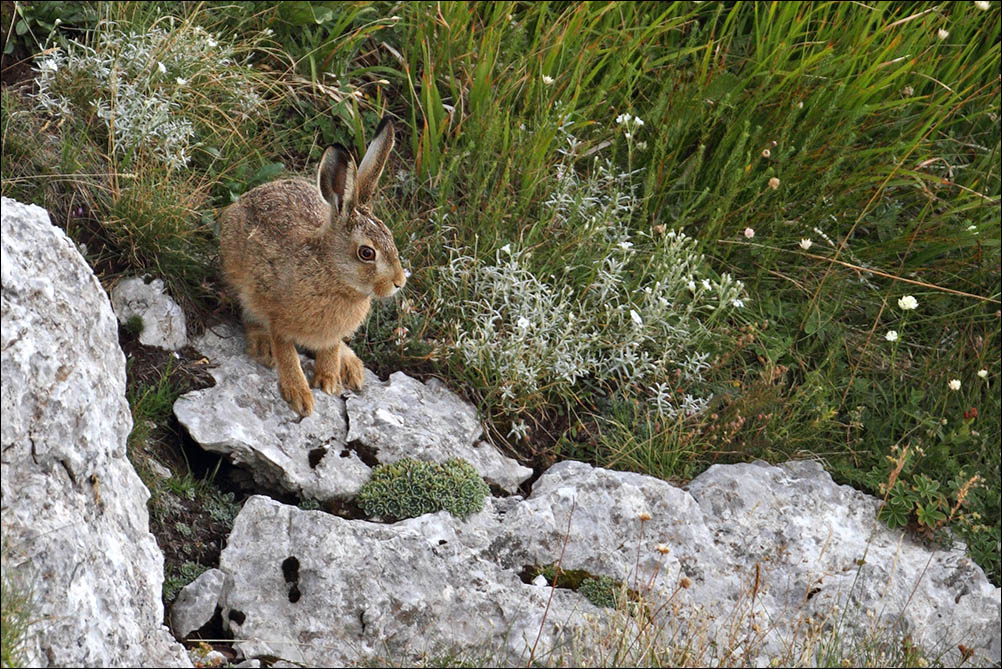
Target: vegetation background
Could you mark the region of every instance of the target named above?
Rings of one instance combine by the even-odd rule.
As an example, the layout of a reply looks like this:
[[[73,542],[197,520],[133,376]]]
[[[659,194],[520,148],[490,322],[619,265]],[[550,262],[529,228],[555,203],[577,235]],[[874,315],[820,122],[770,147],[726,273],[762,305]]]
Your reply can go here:
[[[413,275],[400,299],[379,304],[352,345],[377,370],[438,376],[479,406],[495,444],[538,470],[567,457],[683,482],[715,462],[819,458],[835,478],[886,499],[882,519],[940,542],[956,532],[995,584],[1000,583],[1000,4],[996,2],[680,2],[664,3],[490,2],[3,2],[2,194],[43,206],[80,246],[106,286],[135,273],[162,277],[196,329],[237,315],[218,273],[215,213],[246,190],[285,173],[311,174],[325,146],[336,141],[361,150],[383,114],[397,120],[397,143],[377,205]],[[234,497],[215,477],[221,464],[199,462],[169,413],[173,398],[199,380],[190,361],[142,350],[126,327],[131,402],[136,423],[129,450],[154,493],[150,509],[169,564],[166,600],[219,553],[214,542],[235,514]],[[152,458],[176,472],[166,480],[149,474]]]

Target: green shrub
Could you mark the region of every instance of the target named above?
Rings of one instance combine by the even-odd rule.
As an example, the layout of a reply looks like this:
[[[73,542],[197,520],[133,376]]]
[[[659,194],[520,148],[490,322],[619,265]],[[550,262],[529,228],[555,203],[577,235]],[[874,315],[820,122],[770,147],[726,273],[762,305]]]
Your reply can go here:
[[[460,519],[482,510],[485,498],[489,493],[489,488],[474,468],[466,461],[453,457],[441,464],[406,459],[376,467],[370,480],[362,487],[357,500],[367,515],[396,520],[414,517],[444,509]]]

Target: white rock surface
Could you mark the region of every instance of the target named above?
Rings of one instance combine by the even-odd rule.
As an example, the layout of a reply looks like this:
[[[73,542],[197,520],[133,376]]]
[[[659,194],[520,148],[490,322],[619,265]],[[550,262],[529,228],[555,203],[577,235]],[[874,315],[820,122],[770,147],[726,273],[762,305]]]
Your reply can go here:
[[[134,316],[140,317],[144,325],[139,337],[140,343],[147,346],[154,346],[168,350],[177,350],[187,345],[187,335],[186,320],[182,309],[166,293],[162,279],[156,279],[149,283],[140,278],[130,278],[119,282],[111,291],[112,305],[120,323],[124,324]]]
[[[301,419],[280,396],[275,370],[259,365],[245,354],[243,335],[233,327],[220,327],[199,337],[193,345],[217,366],[210,371],[217,383],[214,387],[185,394],[174,404],[174,413],[196,441],[207,450],[228,454],[235,463],[248,469],[260,486],[322,501],[354,497],[372,472],[357,450],[364,447],[378,462],[390,462],[406,457],[440,462],[452,457],[466,458],[489,482],[511,492],[533,472],[477,439],[482,432],[474,410],[438,383],[423,384],[397,372],[385,384],[367,369],[362,394],[347,393],[348,401],[314,389],[315,407],[313,414]],[[313,361],[304,356],[300,357],[308,379],[312,376]]]
[[[214,614],[222,593],[225,581],[225,574],[217,569],[208,569],[181,590],[171,608],[170,620],[172,629],[177,638],[184,639],[210,621]]]
[[[223,618],[236,638],[235,648],[247,658],[274,656],[306,666],[352,666],[358,663],[405,663],[455,657],[492,663],[525,664],[535,642],[551,591],[522,583],[517,575],[471,549],[457,534],[457,521],[445,511],[389,525],[340,518],[320,511],[305,511],[258,495],[246,501],[221,557],[221,567],[234,581],[224,596]],[[557,589],[535,657],[555,659],[559,644],[574,644],[572,630],[590,627],[586,615],[595,616],[599,610],[575,593]]]
[[[125,397],[125,359],[118,345],[117,326],[106,294],[70,239],[51,223],[44,209],[2,198],[2,363],[2,521],[4,574],[32,586],[31,624],[25,643],[27,666],[191,666],[182,647],[173,640],[163,623],[162,602],[163,558],[149,529],[146,502],[150,495],[126,458],[125,443],[133,421]]]
[[[561,462],[536,481],[530,498],[492,498],[485,510],[462,522],[443,512],[388,525],[339,518],[317,511],[304,511],[261,497],[251,498],[239,515],[219,567],[234,579],[223,595],[224,613],[246,657],[274,655],[312,666],[388,661],[405,663],[451,656],[494,663],[525,665],[552,589],[522,582],[519,576],[527,566],[553,564],[612,577],[643,595],[656,624],[644,627],[646,635],[661,629],[660,643],[677,653],[687,647],[696,664],[810,664],[816,661],[817,639],[837,633],[847,647],[880,629],[887,643],[898,644],[906,634],[932,658],[957,664],[959,643],[976,651],[969,664],[987,665],[1000,660],[1000,593],[958,547],[937,552],[875,522],[876,499],[836,483],[815,463],[714,466],[683,490],[651,477],[605,470],[576,462]],[[597,609],[576,592],[557,588],[535,658],[541,662],[602,665],[616,648],[617,637],[609,635],[609,609]],[[611,629],[625,630],[631,654],[618,656],[621,663],[641,662],[646,643],[629,644],[641,624],[621,621]],[[682,657],[665,651],[669,663]]]
[[[453,393],[436,378],[423,383],[401,372],[394,372],[385,383],[370,374],[365,385],[358,394],[350,393],[345,401],[349,419],[348,442],[359,441],[376,450],[379,461],[385,463],[411,458],[440,463],[453,457],[463,457],[489,482],[510,493],[517,491],[519,484],[531,476],[532,470],[500,456],[494,447],[485,441],[478,441],[483,433],[476,409]]]

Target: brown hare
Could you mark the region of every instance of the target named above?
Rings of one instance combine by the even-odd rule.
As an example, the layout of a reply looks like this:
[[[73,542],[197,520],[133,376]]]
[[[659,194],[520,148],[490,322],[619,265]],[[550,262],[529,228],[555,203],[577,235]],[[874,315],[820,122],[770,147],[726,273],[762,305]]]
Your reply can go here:
[[[224,276],[236,293],[242,306],[248,353],[264,365],[277,367],[279,387],[283,398],[302,416],[311,414],[315,401],[299,362],[296,344],[311,349],[317,354],[312,385],[332,394],[340,393],[343,385],[358,391],[363,381],[363,363],[344,342],[366,318],[373,296],[388,297],[404,286],[406,279],[394,241],[386,225],[374,216],[369,205],[394,142],[394,125],[384,117],[358,167],[346,149],[338,145],[327,148],[318,167],[316,183],[297,178],[273,181],[248,191],[221,213],[220,244]]]

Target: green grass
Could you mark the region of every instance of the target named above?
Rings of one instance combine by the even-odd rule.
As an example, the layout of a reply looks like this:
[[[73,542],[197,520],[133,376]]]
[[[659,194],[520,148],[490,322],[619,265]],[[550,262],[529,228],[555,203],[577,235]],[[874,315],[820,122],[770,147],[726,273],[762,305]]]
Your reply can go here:
[[[3,89],[3,194],[46,205],[106,276],[141,271],[161,276],[190,313],[218,312],[220,296],[213,213],[250,187],[287,171],[308,172],[328,142],[360,146],[384,112],[398,119],[398,143],[377,205],[413,274],[402,298],[378,305],[357,340],[361,356],[374,367],[440,374],[480,405],[494,442],[538,465],[569,457],[671,479],[687,479],[714,462],[820,457],[836,477],[889,500],[884,519],[937,537],[947,525],[960,533],[995,583],[1000,580],[1000,370],[1000,6],[981,11],[974,3],[418,3],[233,3],[98,3],[71,25],[38,36],[35,51],[73,37],[95,46],[110,31],[167,31],[160,54],[207,31],[235,57],[223,67],[208,56],[170,61],[169,76],[145,91],[173,97],[194,129],[188,167],[177,169],[151,145],[126,146],[88,105],[95,84],[82,75],[65,83],[74,113],[62,121],[41,112],[24,90]],[[702,278],[719,285],[727,275],[743,282],[742,307],[700,309]],[[552,356],[574,349],[593,362],[561,377],[559,366],[524,369],[543,342]],[[685,231],[705,257],[681,274],[663,242],[671,230]],[[519,355],[466,355],[464,347],[488,330]],[[566,332],[540,328],[551,304],[563,310]],[[253,89],[262,101],[254,114],[239,114],[239,95]],[[652,326],[654,285],[673,307]],[[511,256],[525,280],[512,289],[502,271]],[[904,312],[897,300],[914,295],[919,308]],[[196,89],[175,84],[207,71]],[[630,356],[660,361],[649,370]]]
[[[5,565],[0,592],[0,617],[2,624],[0,635],[0,664],[4,667],[19,667],[26,666],[25,647],[25,640],[37,614],[32,600],[30,587],[20,580],[12,567],[9,571]],[[7,548],[6,541],[4,541],[3,551],[6,562]]]

